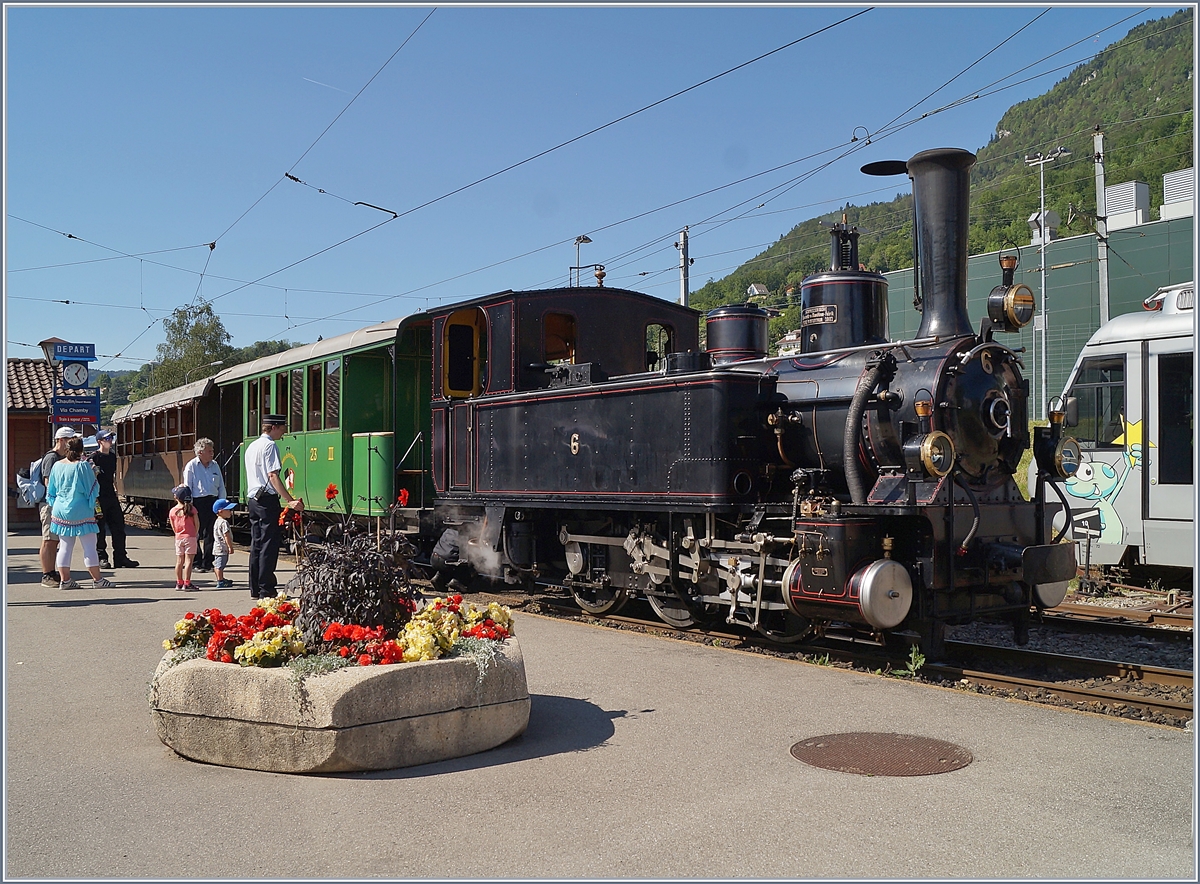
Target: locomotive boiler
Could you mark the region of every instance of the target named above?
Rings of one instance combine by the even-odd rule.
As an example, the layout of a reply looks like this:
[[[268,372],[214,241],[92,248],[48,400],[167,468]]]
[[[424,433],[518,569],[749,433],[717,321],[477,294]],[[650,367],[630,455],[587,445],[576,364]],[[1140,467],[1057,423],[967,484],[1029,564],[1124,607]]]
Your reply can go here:
[[[1012,281],[1011,266],[988,298],[988,315],[974,331],[966,311],[969,151],[945,149],[863,169],[871,174],[907,173],[913,184],[920,329],[913,340],[889,341],[885,278],[857,268],[857,233],[843,224],[833,229],[831,269],[804,280],[798,352],[767,356],[767,312],[751,305],[720,308],[707,315],[707,349],[678,346],[636,370],[610,371],[616,341],[641,343],[646,333],[626,309],[601,308],[603,333],[586,349],[572,323],[569,346],[554,345],[557,362],[511,360],[544,379],[491,396],[470,378],[459,383],[479,394],[468,402],[433,398],[434,447],[459,479],[438,481],[439,503],[472,538],[462,554],[492,576],[566,586],[585,610],[603,616],[639,595],[667,622],[682,627],[725,620],[789,642],[842,622],[883,637],[903,633],[938,653],[946,626],[987,614],[1008,616],[1023,642],[1031,609],[1059,604],[1076,569],[1072,548],[1052,537],[1046,491],[1073,468],[1078,448],[1061,434],[1061,414],[1036,445],[1044,479],[1037,500],[1025,501],[1012,477],[1031,442],[1020,356],[994,337],[1025,325],[1033,315],[1033,293]],[[444,321],[486,324],[487,304],[478,321],[456,309],[433,321],[436,376]],[[544,328],[526,319],[534,341],[569,327],[560,315],[542,311]],[[592,310],[606,298],[631,294],[592,289]],[[684,325],[672,312],[660,322]]]

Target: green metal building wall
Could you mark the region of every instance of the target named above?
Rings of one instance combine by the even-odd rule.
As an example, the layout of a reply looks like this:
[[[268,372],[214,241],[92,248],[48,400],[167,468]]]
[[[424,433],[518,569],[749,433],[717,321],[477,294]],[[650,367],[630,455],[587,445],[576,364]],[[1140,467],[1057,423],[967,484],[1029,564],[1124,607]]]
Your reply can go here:
[[[1079,353],[1100,324],[1099,249],[1095,235],[1083,235],[1050,242],[1047,251],[1047,382],[1047,397],[1060,394]],[[1160,287],[1194,280],[1195,233],[1193,216],[1141,225],[1110,233],[1108,263],[1110,317],[1142,310],[1142,301]],[[886,274],[889,284],[889,336],[895,340],[915,337],[921,318],[913,306],[913,274],[911,268]],[[997,251],[968,258],[968,314],[977,329],[986,312],[986,295],[1002,280]],[[1001,336],[1012,349],[1024,348],[1025,376],[1032,379],[1034,393],[1040,395],[1041,354],[1034,351],[1033,323],[1019,333]],[[1041,304],[1038,247],[1022,244],[1016,280],[1029,286]],[[1042,410],[1031,407],[1031,414]]]

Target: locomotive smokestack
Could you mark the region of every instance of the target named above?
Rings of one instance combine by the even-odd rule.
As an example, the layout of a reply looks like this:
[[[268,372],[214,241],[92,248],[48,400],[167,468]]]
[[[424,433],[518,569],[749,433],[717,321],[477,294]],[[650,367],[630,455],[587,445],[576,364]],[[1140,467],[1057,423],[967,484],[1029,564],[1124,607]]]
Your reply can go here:
[[[907,171],[913,183],[916,247],[919,271],[923,312],[918,337],[938,336],[943,337],[971,335],[972,331],[967,311],[967,278],[969,215],[969,172],[976,160],[975,155],[963,149],[944,148],[924,151],[913,156],[907,163]]]

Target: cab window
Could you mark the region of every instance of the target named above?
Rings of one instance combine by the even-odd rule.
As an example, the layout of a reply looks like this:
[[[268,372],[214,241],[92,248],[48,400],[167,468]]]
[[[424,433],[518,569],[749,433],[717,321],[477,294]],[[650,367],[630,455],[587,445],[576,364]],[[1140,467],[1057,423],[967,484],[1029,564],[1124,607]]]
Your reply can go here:
[[[1090,357],[1082,361],[1070,394],[1078,400],[1079,422],[1072,432],[1083,448],[1118,448],[1123,443],[1115,441],[1124,434],[1125,401],[1125,361],[1123,356]]]
[[[674,330],[668,326],[660,324],[649,324],[646,329],[646,370],[654,370],[662,366],[667,354],[674,352]]]
[[[459,310],[447,319],[443,333],[443,394],[449,398],[463,398],[479,395],[486,384],[487,342],[485,319],[482,311],[477,309]]]
[[[544,316],[543,327],[543,361],[548,364],[574,363],[576,354],[576,327],[575,318],[569,314],[549,313]]]

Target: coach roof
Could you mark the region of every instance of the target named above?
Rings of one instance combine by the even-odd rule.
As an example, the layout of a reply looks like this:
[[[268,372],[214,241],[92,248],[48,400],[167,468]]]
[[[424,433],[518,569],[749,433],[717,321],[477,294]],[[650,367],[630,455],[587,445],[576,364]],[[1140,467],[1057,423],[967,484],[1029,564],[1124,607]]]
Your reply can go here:
[[[401,327],[410,322],[424,318],[426,314],[418,313],[407,317],[391,320],[341,335],[304,345],[228,368],[216,376],[215,381],[221,385],[260,375],[270,374],[282,368],[303,364],[329,356],[345,353],[381,344],[395,337]]]

